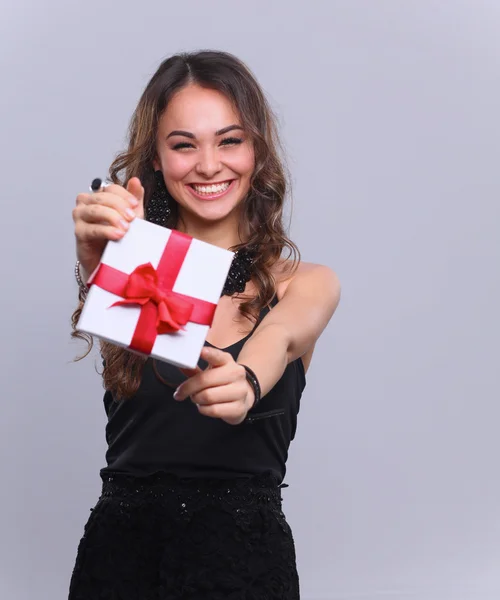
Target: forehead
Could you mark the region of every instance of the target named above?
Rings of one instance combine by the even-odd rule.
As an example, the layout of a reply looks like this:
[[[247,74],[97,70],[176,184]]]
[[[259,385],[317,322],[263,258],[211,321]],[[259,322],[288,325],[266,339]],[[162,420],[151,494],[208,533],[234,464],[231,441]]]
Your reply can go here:
[[[192,84],[177,92],[171,99],[160,120],[159,126],[162,131],[168,134],[167,130],[180,129],[190,131],[197,134],[208,134],[233,124],[240,124],[240,118],[238,113],[226,96],[219,91],[205,88]]]

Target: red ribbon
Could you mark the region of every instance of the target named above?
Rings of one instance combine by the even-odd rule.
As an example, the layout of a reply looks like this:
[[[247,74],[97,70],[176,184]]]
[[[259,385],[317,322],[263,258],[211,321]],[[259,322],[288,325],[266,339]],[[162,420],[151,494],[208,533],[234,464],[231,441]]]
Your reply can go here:
[[[145,354],[150,354],[158,334],[172,333],[180,330],[189,322],[210,326],[216,309],[216,304],[173,292],[173,287],[190,246],[192,238],[177,231],[172,231],[166,245],[156,270],[151,263],[140,265],[129,275],[102,263],[88,282],[88,286],[95,285],[124,299],[113,304],[110,308],[116,306],[141,306],[141,312],[129,348]]]

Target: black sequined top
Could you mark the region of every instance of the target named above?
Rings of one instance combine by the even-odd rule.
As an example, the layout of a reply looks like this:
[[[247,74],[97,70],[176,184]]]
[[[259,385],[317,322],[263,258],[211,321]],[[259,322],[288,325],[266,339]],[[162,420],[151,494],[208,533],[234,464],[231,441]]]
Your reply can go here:
[[[108,449],[106,454],[107,466],[100,471],[102,476],[120,472],[142,477],[157,472],[166,472],[183,478],[202,477],[207,478],[248,477],[258,474],[270,473],[282,481],[285,475],[289,446],[295,435],[301,395],[305,386],[305,375],[302,359],[298,359],[289,364],[280,380],[250,414],[251,419],[237,426],[201,415],[194,404],[188,400],[177,402],[173,399],[173,392],[185,377],[176,368],[166,363],[149,359],[146,363],[140,388],[134,397],[117,403],[109,391],[104,394],[104,404],[108,419],[106,434]],[[236,358],[251,334],[224,350]],[[158,379],[155,369],[162,379],[172,385],[167,385]],[[258,321],[263,318],[269,309],[264,309]]]

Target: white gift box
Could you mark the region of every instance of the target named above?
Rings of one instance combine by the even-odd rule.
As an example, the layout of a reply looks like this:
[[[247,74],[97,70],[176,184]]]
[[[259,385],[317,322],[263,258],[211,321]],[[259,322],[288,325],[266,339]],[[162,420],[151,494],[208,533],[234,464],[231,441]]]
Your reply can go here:
[[[172,292],[214,304],[218,303],[234,254],[229,251],[198,240],[192,239],[188,250],[173,286]],[[119,346],[130,347],[142,309],[140,305],[112,306],[115,302],[124,301],[123,297],[105,290],[94,283],[89,290],[78,325],[78,329]],[[150,263],[156,270],[172,232],[166,228],[136,218],[121,240],[107,242],[101,261],[101,265],[107,265],[127,275],[131,273],[140,265]],[[197,364],[210,326],[189,322],[181,329],[172,333],[157,333],[149,356],[185,368],[194,368]],[[89,281],[93,280],[94,272]]]

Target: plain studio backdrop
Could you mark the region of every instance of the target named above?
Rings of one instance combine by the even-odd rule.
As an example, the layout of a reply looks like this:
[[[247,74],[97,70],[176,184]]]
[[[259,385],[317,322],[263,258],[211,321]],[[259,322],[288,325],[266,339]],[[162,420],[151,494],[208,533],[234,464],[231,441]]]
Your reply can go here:
[[[2,383],[0,429],[0,598],[7,600],[64,600],[83,527],[100,492],[99,470],[105,463],[105,416],[95,354],[79,364],[71,361],[85,346],[70,341],[70,315],[76,304],[72,211],[77,193],[86,190],[92,177],[103,176],[116,152],[123,148],[128,122],[142,89],[162,59],[177,51],[210,48],[230,51],[246,61],[263,85],[279,118],[294,183],[292,234],[307,261],[326,263],[338,273],[343,287],[341,306],[317,346],[301,408],[297,438],[292,445],[283,503],[295,535],[304,600],[497,600],[500,596],[500,458],[499,313],[500,4],[495,0],[204,1],[2,0],[0,30],[1,95],[2,251],[1,275]]]

